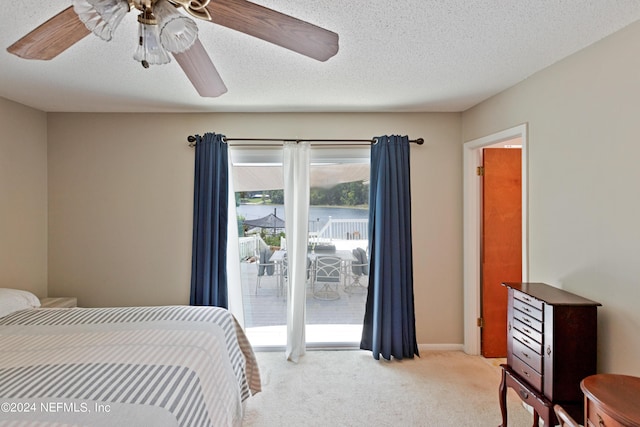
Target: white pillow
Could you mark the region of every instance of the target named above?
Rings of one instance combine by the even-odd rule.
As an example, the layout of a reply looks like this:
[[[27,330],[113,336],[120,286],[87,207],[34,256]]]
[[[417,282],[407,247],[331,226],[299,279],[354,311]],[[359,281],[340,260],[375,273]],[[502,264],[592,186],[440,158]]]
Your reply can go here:
[[[2,317],[19,310],[36,308],[40,306],[40,300],[32,293],[27,291],[5,288],[0,288],[0,317]]]

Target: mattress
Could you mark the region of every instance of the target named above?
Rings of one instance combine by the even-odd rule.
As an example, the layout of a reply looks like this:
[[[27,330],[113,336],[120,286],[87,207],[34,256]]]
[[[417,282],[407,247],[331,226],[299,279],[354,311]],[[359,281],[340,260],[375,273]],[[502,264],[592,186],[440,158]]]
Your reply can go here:
[[[260,376],[255,356],[247,339],[234,317],[226,310],[214,307],[161,306],[150,307],[43,309],[20,310],[0,318],[0,426],[28,425],[39,426],[65,425],[90,426],[239,426],[242,422],[245,401],[260,390]]]

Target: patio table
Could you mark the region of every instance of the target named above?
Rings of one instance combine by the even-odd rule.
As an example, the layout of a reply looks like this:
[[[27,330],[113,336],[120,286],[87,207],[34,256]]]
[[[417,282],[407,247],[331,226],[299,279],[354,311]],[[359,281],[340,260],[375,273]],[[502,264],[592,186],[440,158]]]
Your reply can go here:
[[[309,252],[308,256],[311,261],[312,269],[310,276],[313,285],[314,278],[313,269],[317,257],[323,255],[339,257],[342,261],[342,267],[343,273],[341,278],[341,282],[345,287],[348,270],[352,262],[357,261],[351,250],[335,250],[337,251],[328,252],[321,251],[317,252]],[[287,251],[282,249],[274,251],[268,261],[276,263],[279,276],[279,287],[280,285],[282,290],[284,286],[284,274],[283,264]]]

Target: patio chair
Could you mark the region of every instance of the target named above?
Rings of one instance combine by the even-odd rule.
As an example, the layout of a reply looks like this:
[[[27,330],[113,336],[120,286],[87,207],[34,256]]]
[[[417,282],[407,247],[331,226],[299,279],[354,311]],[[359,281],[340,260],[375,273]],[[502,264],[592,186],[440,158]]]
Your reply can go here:
[[[281,291],[283,295],[286,295],[288,288],[288,258],[285,254],[277,274],[281,276],[280,282],[282,287]],[[309,283],[314,271],[315,266],[312,262],[310,258],[307,258],[306,279],[308,284]]]
[[[350,294],[357,293],[363,293],[367,291],[368,281],[364,276],[368,276],[369,270],[368,257],[366,251],[362,248],[354,248],[352,252],[355,259],[351,264],[351,273],[348,278],[349,282],[345,286],[345,292]]]
[[[260,253],[256,253],[256,263],[258,271],[257,276],[255,291],[256,296],[258,293],[258,288],[260,288],[260,284],[261,280],[264,275],[273,276],[276,267],[275,262],[269,261],[272,254],[271,250],[268,248],[264,248],[258,252]]]
[[[555,404],[554,407],[554,411],[558,420],[560,427],[580,427],[580,424],[577,422],[566,412],[562,406]]]
[[[317,255],[315,262],[315,274],[312,289],[313,297],[322,300],[335,300],[340,298],[338,287],[342,280],[342,261],[340,257],[325,255]]]

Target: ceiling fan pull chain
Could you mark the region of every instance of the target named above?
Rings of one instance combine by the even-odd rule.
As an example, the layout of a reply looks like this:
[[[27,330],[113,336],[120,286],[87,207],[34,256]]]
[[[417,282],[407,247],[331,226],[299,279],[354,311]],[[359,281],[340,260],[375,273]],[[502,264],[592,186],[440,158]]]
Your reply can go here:
[[[149,64],[146,58],[146,53],[147,53],[144,45],[145,43],[145,32],[141,30],[139,38],[139,44],[142,49],[144,53],[144,55],[141,61],[141,65],[145,68],[149,68]],[[146,12],[147,8],[146,4],[144,5],[143,6],[143,14]]]
[[[141,62],[141,64],[146,70],[150,66],[147,60],[145,59],[144,58]],[[141,35],[140,40],[140,44],[143,48],[144,51],[143,37]],[[146,54],[145,55],[146,57]]]
[[[171,60],[168,53],[162,45],[160,38],[158,19],[154,13],[154,6],[156,3],[149,5],[142,3],[142,12],[138,17],[138,23],[139,37],[138,46],[134,55],[134,59],[140,62],[145,69],[152,65],[168,64]]]

